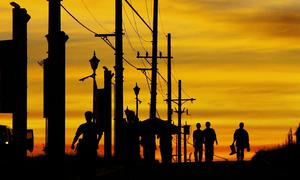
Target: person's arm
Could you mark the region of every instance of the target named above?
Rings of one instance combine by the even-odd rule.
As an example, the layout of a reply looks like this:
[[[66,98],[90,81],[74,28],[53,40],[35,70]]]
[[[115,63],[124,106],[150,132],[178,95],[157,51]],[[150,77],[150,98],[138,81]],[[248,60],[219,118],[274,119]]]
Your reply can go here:
[[[233,136],[233,140],[232,144],[234,144],[236,140],[236,131],[235,131]]]
[[[215,131],[214,134],[215,132],[215,137],[216,145],[218,145],[218,142],[217,137]]]
[[[249,136],[248,132],[246,130],[246,134],[247,144],[247,150],[249,153],[250,149]]]
[[[195,147],[195,130],[193,133],[193,147]]]
[[[81,126],[80,126],[77,130],[74,138],[71,145],[71,149],[74,150],[75,148],[75,144],[79,138],[81,134],[80,132]]]
[[[74,150],[75,148],[75,144],[77,141],[79,137],[77,134],[76,134],[72,142],[71,149]]]

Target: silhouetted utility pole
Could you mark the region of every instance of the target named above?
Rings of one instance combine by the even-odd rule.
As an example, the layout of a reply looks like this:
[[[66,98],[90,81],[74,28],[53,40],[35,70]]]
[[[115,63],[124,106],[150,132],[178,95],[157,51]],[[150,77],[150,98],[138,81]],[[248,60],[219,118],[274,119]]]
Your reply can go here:
[[[197,100],[193,98],[187,99],[182,99],[182,97],[181,90],[182,92],[181,80],[179,80],[178,83],[178,99],[172,99],[172,101],[178,104],[178,110],[174,112],[178,113],[178,130],[179,128],[178,139],[177,153],[178,159],[178,163],[181,163],[181,137],[182,133],[181,129],[182,129],[181,121],[182,113],[186,112],[185,111],[185,109],[182,110],[182,104],[188,101],[194,102],[192,101]]]
[[[184,133],[184,162],[187,162],[187,135],[191,134],[190,133],[190,125],[185,124],[183,127],[184,131],[183,135]]]
[[[158,36],[157,38],[158,32],[158,0],[154,0],[153,13],[153,20],[152,39],[152,65],[151,69],[138,69],[143,71],[147,70],[151,70],[152,71],[151,82],[151,91],[150,110],[150,121],[156,121],[156,110],[157,82],[157,52]],[[153,162],[155,161],[155,150],[151,149],[151,153],[149,149],[149,157],[154,158],[152,159],[148,159]],[[147,142],[150,144],[155,145],[155,136],[154,129],[152,129],[151,138],[151,142]],[[150,58],[146,52],[146,56],[140,56],[140,54],[138,51],[137,58]]]
[[[182,110],[182,106],[181,91],[181,80],[179,80],[178,85],[178,111],[175,112],[178,113],[178,126],[179,130],[178,139],[178,163],[182,162],[181,161],[181,116],[183,112]]]
[[[48,0],[49,4],[49,20],[48,35],[46,35],[48,42],[48,59],[44,63],[44,73],[45,77],[44,88],[44,115],[48,122],[48,155],[51,160],[57,160],[60,162],[64,159],[65,151],[65,44],[69,37],[61,30],[61,19],[60,0]]]
[[[122,127],[123,115],[123,69],[124,71],[123,64],[123,40],[122,19],[122,0],[116,0],[115,3],[115,31],[116,35],[115,42],[116,49],[115,54],[115,104],[115,140],[114,144],[115,150],[114,148],[115,156],[118,160],[119,159],[123,158],[122,155],[124,151],[125,145],[121,138]]]
[[[122,128],[126,128],[122,126],[123,116],[123,70],[124,72],[123,63],[123,41],[122,16],[123,18],[122,11],[122,0],[115,0],[115,33],[113,34],[96,34],[95,37],[100,37],[105,38],[113,36],[115,37],[115,48],[113,48],[115,51],[115,67],[114,65],[115,73],[115,91],[114,118],[115,121],[114,126],[114,154],[117,159],[122,159],[123,154],[125,146],[124,142],[122,140],[121,136],[125,136],[123,135],[122,134]]]
[[[152,42],[152,69],[151,88],[151,92],[150,111],[150,119],[153,119],[153,121],[156,117],[156,108],[157,82],[157,55],[158,33],[158,0],[154,0],[153,13],[153,29],[152,33],[153,37]]]
[[[167,36],[168,40],[168,50],[167,69],[168,75],[167,80],[168,88],[167,92],[168,90],[167,97],[167,109],[168,119],[168,123],[172,124],[172,101],[171,103],[172,97],[172,86],[171,69],[171,61],[172,57],[171,50],[171,35],[169,32]]]
[[[114,75],[114,74],[110,73],[112,72],[105,67],[104,66],[105,71],[104,72],[104,85],[105,101],[106,107],[105,120],[104,139],[104,157],[108,159],[112,157],[112,140],[111,136],[112,128],[112,90],[111,86],[112,82],[111,80]]]

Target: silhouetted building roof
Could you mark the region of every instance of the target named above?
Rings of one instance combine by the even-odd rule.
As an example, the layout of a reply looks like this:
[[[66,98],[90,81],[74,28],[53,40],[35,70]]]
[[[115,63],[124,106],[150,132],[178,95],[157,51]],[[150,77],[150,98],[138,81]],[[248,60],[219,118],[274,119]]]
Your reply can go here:
[[[147,119],[139,123],[140,130],[141,132],[145,131],[146,132],[150,131],[156,133],[154,134],[166,133],[177,134],[178,132],[178,127],[176,125],[168,123],[167,120],[164,120],[157,118],[153,119]]]

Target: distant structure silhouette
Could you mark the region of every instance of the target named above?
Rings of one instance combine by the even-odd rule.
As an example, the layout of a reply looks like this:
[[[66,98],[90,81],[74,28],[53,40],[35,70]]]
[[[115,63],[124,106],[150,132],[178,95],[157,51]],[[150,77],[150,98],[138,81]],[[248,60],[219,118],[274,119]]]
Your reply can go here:
[[[76,149],[75,148],[75,144],[77,143],[76,148],[77,155],[78,155],[81,168],[81,173],[80,175],[82,179],[92,179],[95,174],[95,163],[97,156],[97,152],[98,144],[102,136],[103,132],[98,130],[95,123],[92,122],[93,117],[93,113],[90,111],[86,111],[85,113],[86,123],[80,125],[77,130],[71,146],[72,150]],[[82,136],[81,140],[79,137]]]
[[[211,125],[211,123],[210,122],[206,122],[206,128],[207,129],[203,130],[204,137],[205,151],[205,161],[207,162],[211,162],[213,161],[214,151],[214,143],[215,141],[217,145],[218,143],[216,135],[215,130],[210,127]]]
[[[237,161],[243,161],[244,159],[244,149],[246,148],[249,153],[250,149],[249,138],[248,132],[244,129],[244,123],[240,121],[239,128],[235,130],[233,139],[233,143],[232,144],[236,143],[237,157]]]
[[[59,164],[63,163],[65,156],[65,123],[66,109],[65,110],[66,101],[66,43],[69,37],[62,31],[61,26],[61,0],[48,0],[48,33],[46,37],[48,44],[48,48],[47,52],[48,56],[43,62],[44,76],[44,88],[43,86],[44,94],[44,117],[46,121],[47,131],[46,138],[47,155],[53,164]],[[54,167],[55,171],[60,170],[56,167]]]
[[[31,17],[30,16],[25,8],[21,8],[21,6],[14,2],[9,3],[13,7],[12,12],[12,40],[0,40],[0,52],[1,56],[0,61],[0,113],[12,113],[13,144],[14,148],[13,149],[15,158],[22,159],[26,157],[26,144],[27,122],[27,60],[28,62],[27,53],[27,25]]]
[[[145,162],[150,163],[154,163],[155,161],[155,152],[156,148],[155,139],[155,132],[149,128],[150,129],[144,130],[141,134],[141,144],[143,148],[143,153]]]
[[[172,132],[171,128],[165,128],[165,129],[161,131],[158,133],[158,137],[160,141],[160,149],[162,161],[162,163],[168,164],[172,163]]]
[[[293,135],[292,128],[290,128],[287,136],[287,144],[289,145],[293,144]]]
[[[300,145],[300,122],[299,125],[295,133],[296,137],[296,144],[299,145]]]
[[[126,161],[130,163],[134,163],[140,160],[140,138],[138,125],[139,121],[135,114],[135,112],[131,110],[127,109],[126,108],[125,112],[127,119],[126,124],[125,137],[126,135],[125,142],[125,147]]]
[[[201,162],[202,160],[203,152],[203,148],[204,138],[203,131],[199,128],[201,128],[201,124],[197,122],[196,127],[198,129],[194,130],[193,135],[193,140],[194,154],[195,162]]]

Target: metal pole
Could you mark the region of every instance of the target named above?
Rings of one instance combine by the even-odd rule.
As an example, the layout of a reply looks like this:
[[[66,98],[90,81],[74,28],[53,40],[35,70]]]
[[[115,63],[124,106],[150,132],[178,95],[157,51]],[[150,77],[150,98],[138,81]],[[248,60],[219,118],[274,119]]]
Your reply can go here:
[[[94,114],[93,118],[93,122],[96,123],[96,119],[95,115],[96,111],[96,96],[95,98],[96,94],[97,87],[96,82],[96,73],[94,69],[93,72],[93,76],[92,74],[93,82],[93,114]]]
[[[136,116],[138,119],[138,101],[139,103],[138,95],[136,95]]]
[[[182,109],[181,105],[182,107],[181,96],[181,80],[179,80],[178,85],[178,126],[179,130],[178,137],[178,163],[181,163],[181,128],[182,130],[181,125],[181,117],[182,111],[181,107]]]
[[[168,87],[168,94],[167,92],[168,96],[167,105],[168,113],[167,111],[168,115],[168,121],[171,125],[172,121],[172,93],[171,95],[172,91],[172,87],[171,74],[171,35],[169,32],[167,37],[168,39],[168,69],[167,67],[168,75],[168,83],[167,81]]]
[[[184,129],[184,161],[186,164],[187,160],[187,138],[186,137],[187,135]],[[184,127],[185,127],[185,126],[184,125]]]
[[[112,100],[111,93],[111,80],[113,76],[110,70],[109,70],[105,67],[104,66],[105,71],[104,72],[104,85],[105,99],[105,103],[107,108],[104,110],[106,111],[105,116],[105,121],[104,140],[104,147],[105,145],[104,156],[105,158],[110,159],[112,155],[111,149],[112,149],[111,131],[113,130],[111,128],[112,124],[111,120],[112,112],[111,114],[112,107],[111,98]]]
[[[157,86],[157,49],[158,37],[157,39],[158,33],[158,0],[154,0],[153,25],[153,32],[152,51],[152,70],[151,89],[151,95],[150,114],[150,119],[155,119],[156,115],[156,98],[157,92],[156,94]]]
[[[124,146],[121,139],[121,132],[123,116],[123,47],[122,26],[122,0],[116,0],[115,3],[115,29],[116,33],[115,44],[116,48],[115,55],[115,105],[115,140],[114,144],[115,144],[114,148],[115,156],[117,159],[121,159],[121,153],[124,152]]]

